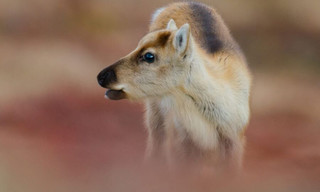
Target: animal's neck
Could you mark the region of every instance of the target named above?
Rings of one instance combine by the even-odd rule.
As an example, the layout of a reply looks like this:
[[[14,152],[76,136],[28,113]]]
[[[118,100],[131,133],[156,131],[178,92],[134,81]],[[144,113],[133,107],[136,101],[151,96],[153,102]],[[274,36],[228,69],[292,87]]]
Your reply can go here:
[[[201,115],[211,123],[217,123],[221,126],[229,126],[230,119],[229,118],[236,110],[233,109],[234,99],[230,96],[232,91],[227,83],[220,79],[218,73],[222,73],[224,71],[219,69],[219,63],[214,63],[216,62],[213,58],[209,58],[204,54],[194,52],[196,53],[191,58],[189,75],[184,84],[181,88],[180,98],[183,98],[187,103],[187,100],[191,101]],[[230,109],[234,110],[230,112],[229,108]],[[194,49],[195,52],[197,49]]]
[[[187,96],[198,102],[204,101],[207,102],[213,102],[214,98],[214,93],[217,88],[218,90],[219,84],[214,80],[213,79],[214,77],[212,73],[209,74],[209,71],[207,70],[207,66],[209,66],[209,61],[213,62],[214,61],[208,59],[206,55],[199,53],[197,53],[197,49],[195,48],[191,59],[188,77],[187,78],[183,85],[182,90]],[[211,65],[213,64],[215,63],[211,63]]]
[[[187,103],[187,100],[192,101],[198,112],[207,120],[211,123],[221,128],[228,128],[228,135],[235,135],[237,130],[241,129],[248,118],[248,113],[241,113],[241,111],[245,111],[248,109],[239,107],[239,103],[244,101],[236,94],[230,82],[225,80],[221,77],[225,76],[225,72],[221,63],[200,53],[201,54],[194,54],[191,61],[189,75],[181,89],[180,97]]]
[[[206,70],[204,65],[206,61],[202,58],[197,57],[190,54],[191,62],[187,64],[190,67],[188,76],[183,85],[179,87],[167,97],[163,98],[161,105],[164,113],[169,114],[168,116],[172,117],[174,122],[177,123],[176,127],[182,127],[192,136],[192,140],[205,149],[212,150],[218,146],[218,139],[219,135],[217,131],[216,131],[220,122],[217,119],[217,113],[220,109],[216,109],[215,98],[215,85],[213,80]]]

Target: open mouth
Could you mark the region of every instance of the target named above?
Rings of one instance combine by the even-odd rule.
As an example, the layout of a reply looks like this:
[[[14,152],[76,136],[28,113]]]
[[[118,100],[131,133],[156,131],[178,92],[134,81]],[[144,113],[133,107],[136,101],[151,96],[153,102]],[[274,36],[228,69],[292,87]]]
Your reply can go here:
[[[105,96],[108,99],[112,100],[116,100],[125,99],[126,97],[126,93],[122,90],[116,90],[110,89],[106,91]]]

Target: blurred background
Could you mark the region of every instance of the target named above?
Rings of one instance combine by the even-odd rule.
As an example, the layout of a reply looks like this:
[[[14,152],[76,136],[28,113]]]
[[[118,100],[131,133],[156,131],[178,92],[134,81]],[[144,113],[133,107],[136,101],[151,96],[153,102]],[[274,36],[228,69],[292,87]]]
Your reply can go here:
[[[295,0],[258,0],[224,1],[213,0],[201,1],[216,8],[223,18],[246,55],[254,76],[252,96],[252,116],[247,133],[247,148],[244,161],[244,170],[240,178],[201,178],[190,175],[167,174],[165,169],[143,169],[142,162],[146,138],[143,122],[143,105],[126,101],[109,101],[104,99],[104,90],[97,85],[96,76],[101,69],[111,64],[134,49],[139,41],[147,32],[151,14],[158,8],[173,1],[127,0],[0,0],[0,192],[71,191],[193,191],[205,190],[228,191],[320,191],[320,10],[320,0],[299,1]]]

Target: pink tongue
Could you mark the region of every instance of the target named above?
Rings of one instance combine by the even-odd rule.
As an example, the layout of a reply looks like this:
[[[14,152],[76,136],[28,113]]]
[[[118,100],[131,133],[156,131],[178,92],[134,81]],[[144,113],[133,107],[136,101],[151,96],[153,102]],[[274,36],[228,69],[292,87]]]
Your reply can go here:
[[[126,93],[121,90],[107,90],[105,94],[110,100],[116,100],[125,99],[126,97]]]

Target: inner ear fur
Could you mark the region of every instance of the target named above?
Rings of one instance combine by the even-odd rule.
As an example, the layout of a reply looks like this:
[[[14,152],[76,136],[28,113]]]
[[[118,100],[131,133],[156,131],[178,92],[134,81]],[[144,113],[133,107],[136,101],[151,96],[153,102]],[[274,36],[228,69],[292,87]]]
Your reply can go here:
[[[183,54],[187,51],[189,45],[190,37],[190,25],[187,23],[186,23],[177,31],[173,40],[173,45],[177,52],[182,55]]]

